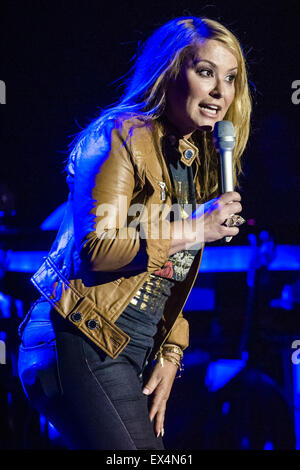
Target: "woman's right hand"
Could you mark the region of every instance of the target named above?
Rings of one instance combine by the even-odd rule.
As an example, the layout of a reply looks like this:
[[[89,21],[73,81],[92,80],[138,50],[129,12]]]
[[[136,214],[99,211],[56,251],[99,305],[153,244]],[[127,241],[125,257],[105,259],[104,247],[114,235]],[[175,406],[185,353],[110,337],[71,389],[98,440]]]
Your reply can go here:
[[[234,191],[235,192],[227,192],[218,197],[207,202],[201,206],[193,213],[191,218],[195,219],[199,222],[200,232],[196,236],[201,238],[205,243],[213,242],[221,239],[225,237],[231,237],[236,236],[239,232],[239,227],[227,227],[225,224],[226,220],[232,215],[242,212],[241,198],[240,194]]]
[[[242,211],[241,200],[240,194],[236,192],[227,192],[216,198],[215,198],[199,206],[189,218],[171,223],[171,243],[169,255],[185,249],[195,249],[201,247],[201,243],[207,243],[216,241],[226,237],[231,237],[236,236],[239,232],[239,227],[228,227],[224,224],[229,217]]]

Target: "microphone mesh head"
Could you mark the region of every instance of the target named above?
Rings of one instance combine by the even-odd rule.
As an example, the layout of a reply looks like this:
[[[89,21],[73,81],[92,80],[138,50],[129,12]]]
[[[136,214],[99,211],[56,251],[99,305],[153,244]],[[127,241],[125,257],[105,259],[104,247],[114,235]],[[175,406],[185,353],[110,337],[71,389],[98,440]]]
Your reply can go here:
[[[224,120],[222,121],[216,122],[213,132],[213,137],[218,140],[223,138],[226,137],[235,137],[235,130],[233,125],[231,121],[228,121]]]

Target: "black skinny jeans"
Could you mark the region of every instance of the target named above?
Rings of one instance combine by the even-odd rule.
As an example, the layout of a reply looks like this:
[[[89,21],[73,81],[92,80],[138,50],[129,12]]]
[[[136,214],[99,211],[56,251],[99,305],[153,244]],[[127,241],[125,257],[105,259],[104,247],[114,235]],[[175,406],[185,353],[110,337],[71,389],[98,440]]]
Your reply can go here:
[[[148,397],[142,393],[143,381],[143,373],[150,350],[136,351],[128,356],[125,349],[114,361],[71,325],[67,325],[65,320],[57,324],[63,324],[63,328],[55,326],[55,339],[47,343],[25,347],[21,344],[19,354],[19,374],[25,392],[31,404],[54,425],[70,449],[133,450],[151,449],[164,450],[162,438],[155,436],[154,425],[149,419],[148,408]],[[30,328],[47,328],[46,321],[39,325],[35,322],[29,321],[25,328],[30,334]],[[133,355],[137,360],[132,360]]]

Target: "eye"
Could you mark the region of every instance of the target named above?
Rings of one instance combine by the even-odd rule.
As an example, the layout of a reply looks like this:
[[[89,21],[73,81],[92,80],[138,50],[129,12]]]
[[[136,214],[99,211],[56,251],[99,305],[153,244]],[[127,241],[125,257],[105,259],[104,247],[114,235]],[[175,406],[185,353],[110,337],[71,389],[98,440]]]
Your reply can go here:
[[[236,74],[232,74],[228,76],[227,75],[226,79],[229,83],[233,83],[234,82],[236,78]]]
[[[200,76],[207,77],[212,77],[213,75],[213,71],[210,69],[206,68],[202,68],[197,70],[196,69],[196,73],[200,75]]]

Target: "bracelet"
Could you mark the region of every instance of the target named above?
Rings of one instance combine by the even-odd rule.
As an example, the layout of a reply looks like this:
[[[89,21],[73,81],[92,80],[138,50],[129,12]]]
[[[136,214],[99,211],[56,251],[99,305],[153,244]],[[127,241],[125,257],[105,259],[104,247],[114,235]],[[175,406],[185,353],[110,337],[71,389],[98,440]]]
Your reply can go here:
[[[166,354],[160,350],[156,355],[155,354],[154,360],[156,360],[160,363],[161,367],[164,367],[164,360],[165,360],[172,363],[177,366],[178,370],[177,369],[177,374],[179,371],[179,375],[175,375],[177,376],[174,378],[179,378],[181,377],[181,373],[180,372],[184,370],[184,365],[185,364],[181,363],[181,357],[180,359],[176,359],[176,358],[168,354]]]
[[[178,354],[180,357],[181,360],[183,357],[183,352],[181,348],[179,346],[175,345],[164,345],[162,349],[163,353],[164,354],[170,352],[172,352]]]

